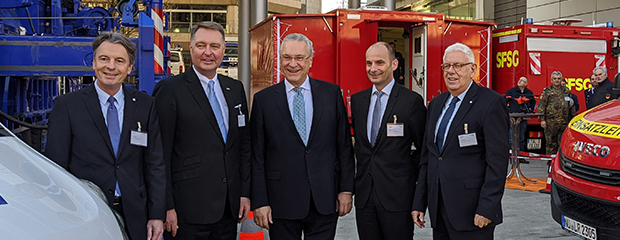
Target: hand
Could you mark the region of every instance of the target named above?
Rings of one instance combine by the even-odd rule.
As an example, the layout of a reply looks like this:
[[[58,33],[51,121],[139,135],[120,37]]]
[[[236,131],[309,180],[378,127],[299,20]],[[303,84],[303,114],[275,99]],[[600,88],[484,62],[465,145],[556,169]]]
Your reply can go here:
[[[178,226],[177,215],[175,209],[171,209],[167,211],[166,216],[166,220],[164,224],[164,229],[169,232],[172,232],[172,237],[175,237],[178,229],[179,228]]]
[[[411,212],[414,223],[419,227],[422,228],[426,227],[425,226],[425,222],[424,218],[425,214],[424,212],[416,211],[415,210]]]
[[[249,212],[251,208],[250,202],[249,198],[243,197],[241,197],[240,201],[240,205],[238,219],[238,223],[245,221],[248,216]]]
[[[352,208],[352,193],[346,193],[342,192],[344,193],[339,193],[338,196],[336,204],[337,207],[336,212],[338,212],[339,216],[344,216],[350,212]]]
[[[254,210],[254,220],[257,225],[268,230],[269,230],[269,224],[273,224],[271,210],[270,206],[265,206]]]
[[[541,123],[541,127],[544,128],[546,128],[546,123],[544,120],[539,123]]]
[[[474,224],[480,228],[486,227],[486,226],[492,222],[491,220],[485,217],[478,214],[476,214],[474,220]]]
[[[147,240],[161,240],[162,238],[163,233],[164,229],[164,224],[162,220],[158,219],[152,219],[147,222]]]

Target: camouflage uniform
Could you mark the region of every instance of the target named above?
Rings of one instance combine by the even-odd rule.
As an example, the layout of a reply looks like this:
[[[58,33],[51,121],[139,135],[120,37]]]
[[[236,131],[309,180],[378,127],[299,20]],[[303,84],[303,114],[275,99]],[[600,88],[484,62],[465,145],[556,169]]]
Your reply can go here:
[[[546,154],[556,154],[561,141],[561,137],[572,116],[576,113],[574,104],[569,90],[565,87],[555,88],[551,86],[546,88],[545,88],[539,101],[538,112],[544,114],[538,118],[542,121],[546,121],[546,127],[544,131],[546,142]]]

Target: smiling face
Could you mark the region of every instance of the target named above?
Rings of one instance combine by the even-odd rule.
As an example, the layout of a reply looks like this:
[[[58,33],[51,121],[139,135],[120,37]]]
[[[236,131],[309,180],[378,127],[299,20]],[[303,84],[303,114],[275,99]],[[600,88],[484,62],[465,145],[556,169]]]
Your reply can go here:
[[[98,46],[93,59],[93,67],[97,80],[97,85],[105,92],[110,95],[113,95],[117,93],[127,75],[131,73],[133,65],[130,62],[129,56],[122,44],[116,43],[116,44],[105,41]]]
[[[281,47],[281,63],[282,73],[285,77],[293,86],[298,87],[302,85],[306,79],[308,75],[309,70],[312,65],[313,57],[308,51],[308,47],[305,41],[300,41],[290,40],[283,43]]]
[[[443,71],[444,80],[449,92],[454,96],[458,96],[465,91],[473,80],[477,67],[475,63],[471,63],[465,53],[460,51],[454,51],[445,54],[444,60],[444,64],[460,64],[462,65],[461,69],[456,69],[453,65]]]
[[[219,31],[212,29],[200,28],[195,33],[190,46],[190,52],[193,65],[199,73],[211,79],[216,75],[217,69],[220,65],[222,63],[225,51],[225,44],[222,39],[224,39]]]
[[[398,60],[394,59],[390,59],[388,50],[385,45],[373,45],[366,51],[366,67],[367,75],[370,81],[375,85],[378,90],[382,90],[393,78],[393,71],[397,68],[398,64]]]

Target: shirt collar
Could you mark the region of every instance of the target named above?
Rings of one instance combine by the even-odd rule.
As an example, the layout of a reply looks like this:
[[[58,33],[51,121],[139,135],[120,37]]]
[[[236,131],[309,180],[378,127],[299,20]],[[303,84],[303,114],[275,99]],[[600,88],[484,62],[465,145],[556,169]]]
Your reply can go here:
[[[387,95],[385,96],[390,96],[392,90],[395,83],[394,79],[392,79],[381,91]],[[372,88],[371,95],[378,91],[378,90],[374,84],[373,84]]]
[[[474,82],[475,81],[471,81],[470,84],[466,90],[456,97],[458,98],[460,99],[458,100],[462,102],[464,98]],[[448,103],[450,102],[453,96],[450,93],[450,97],[451,95],[450,101],[448,101]]]
[[[209,78],[203,75],[196,70],[195,66],[192,66],[193,71],[194,70],[200,81],[206,84],[210,81],[216,81],[217,83],[218,75],[216,71],[216,73],[213,78],[214,79],[209,79]]]
[[[96,90],[99,101],[104,104],[107,102],[110,96],[110,95],[105,92],[98,86],[97,82],[96,80],[93,84]],[[123,89],[122,85],[118,92],[114,95],[114,99],[115,97],[117,104],[119,101],[120,100],[124,100],[124,94],[122,87]]]
[[[285,79],[284,81],[286,93],[287,92],[293,91],[294,87],[295,88],[290,82]],[[304,90],[310,90],[310,87],[309,78],[307,75],[306,78],[304,82],[300,87]]]

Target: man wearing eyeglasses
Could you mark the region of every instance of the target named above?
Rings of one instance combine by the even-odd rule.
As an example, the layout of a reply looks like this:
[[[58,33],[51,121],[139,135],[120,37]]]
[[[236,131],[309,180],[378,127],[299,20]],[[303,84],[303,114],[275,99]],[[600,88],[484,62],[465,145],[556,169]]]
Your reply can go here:
[[[544,114],[538,118],[541,120],[541,128],[543,126],[546,143],[546,153],[548,155],[557,153],[561,138],[565,128],[572,117],[576,114],[574,103],[574,101],[568,88],[560,86],[563,80],[562,72],[558,71],[554,71],[551,75],[552,86],[546,87],[543,92],[539,101],[538,112]]]
[[[442,65],[444,80],[448,92],[442,93],[429,104],[424,144],[422,150],[419,178],[415,193],[412,215],[414,223],[420,227],[425,227],[424,217],[427,206],[430,216],[434,239],[493,239],[494,228],[502,222],[502,212],[501,201],[503,194],[509,156],[508,131],[509,127],[509,118],[504,97],[492,90],[477,85],[473,80],[477,67],[472,50],[464,44],[456,43],[445,49]]]
[[[351,211],[354,186],[354,159],[352,153],[350,130],[340,86],[308,77],[308,73],[313,61],[313,44],[305,35],[293,33],[283,39],[280,49],[280,65],[286,80],[254,94],[250,126],[252,142],[252,186],[251,199],[255,222],[260,226],[269,230],[271,240],[281,240],[301,239],[303,231],[304,239],[334,239],[338,216],[343,216]]]

